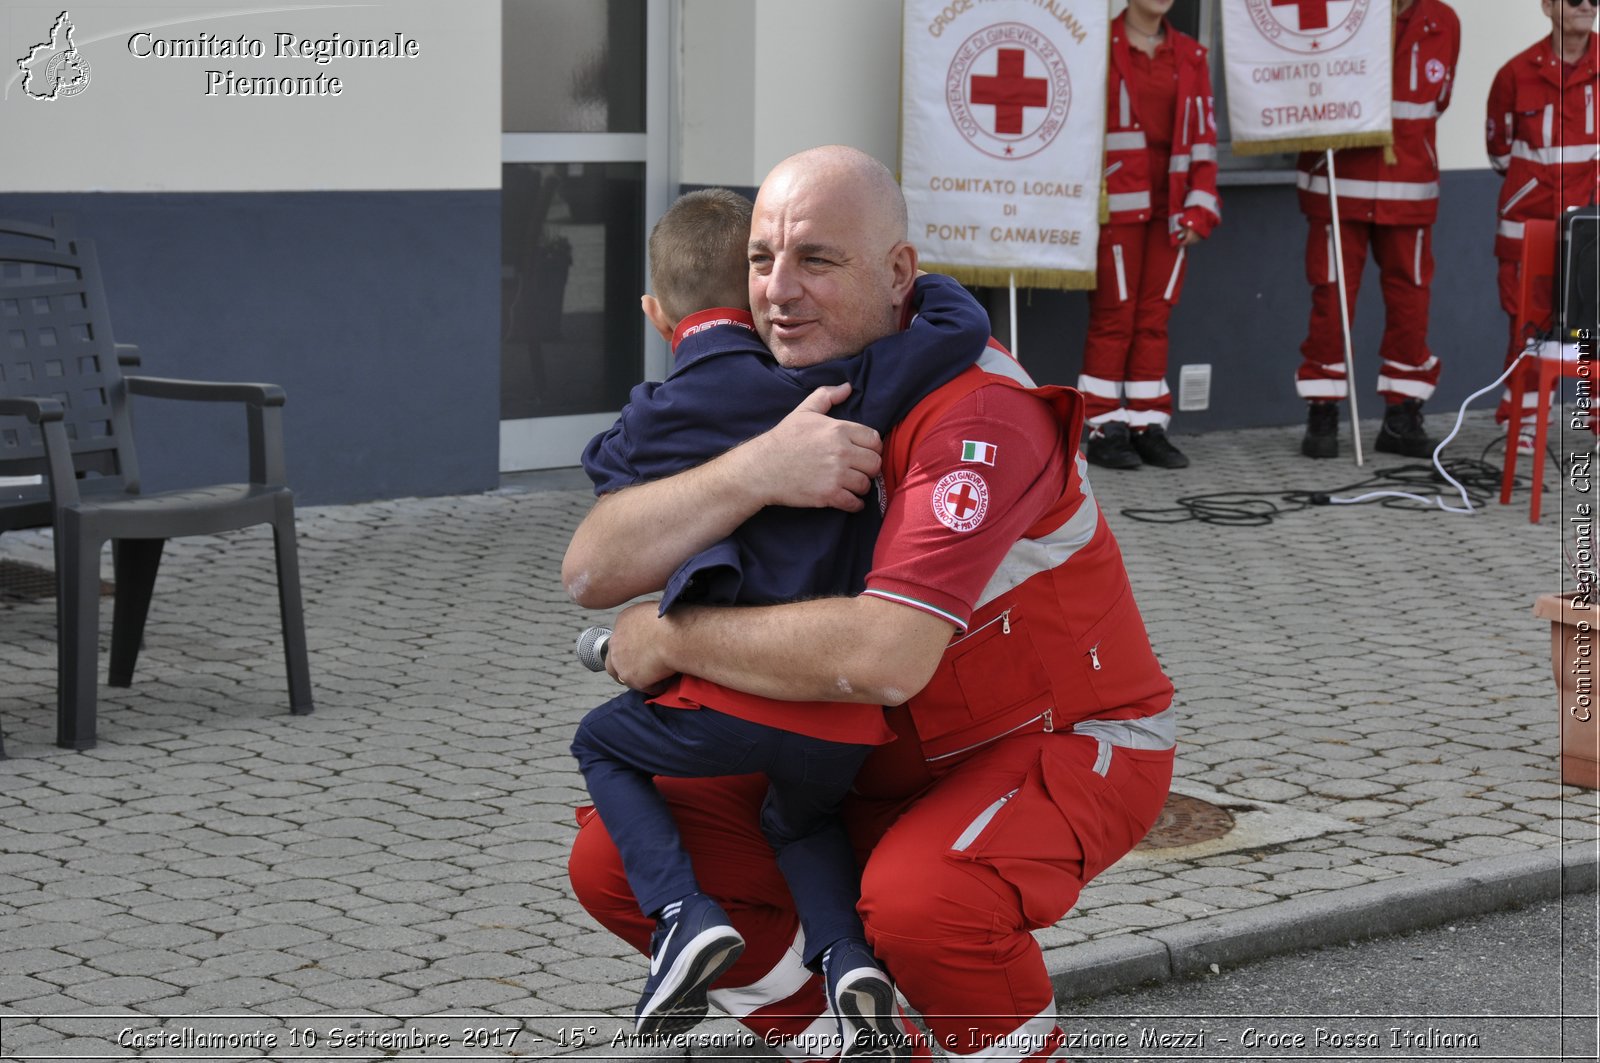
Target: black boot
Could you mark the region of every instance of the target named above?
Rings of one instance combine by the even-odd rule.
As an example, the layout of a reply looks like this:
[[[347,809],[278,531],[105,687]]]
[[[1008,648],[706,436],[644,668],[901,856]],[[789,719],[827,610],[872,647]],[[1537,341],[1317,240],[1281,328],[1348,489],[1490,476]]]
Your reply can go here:
[[[1111,421],[1099,426],[1092,431],[1085,448],[1085,457],[1091,464],[1114,469],[1131,469],[1139,467],[1143,461],[1130,443],[1130,428],[1125,422]]]
[[[1429,436],[1423,426],[1422,403],[1421,399],[1406,399],[1401,402],[1388,404],[1376,441],[1376,449],[1381,452],[1394,453],[1417,458],[1431,457],[1437,442]]]
[[[1334,458],[1338,456],[1339,408],[1336,402],[1313,401],[1309,405],[1306,431],[1301,444],[1301,451],[1304,456],[1312,458]]]
[[[1189,459],[1170,442],[1162,426],[1152,425],[1132,433],[1132,446],[1144,464],[1167,469],[1181,469],[1189,466]]]

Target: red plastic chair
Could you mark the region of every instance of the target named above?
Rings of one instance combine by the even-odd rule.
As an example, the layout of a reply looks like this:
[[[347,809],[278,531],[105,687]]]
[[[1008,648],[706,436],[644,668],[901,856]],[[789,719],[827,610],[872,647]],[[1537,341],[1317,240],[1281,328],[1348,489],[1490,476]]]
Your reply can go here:
[[[1536,342],[1534,364],[1521,366],[1509,379],[1511,406],[1500,498],[1501,505],[1510,502],[1518,455],[1517,448],[1523,414],[1523,398],[1531,379],[1537,388],[1530,510],[1530,522],[1537,523],[1541,514],[1542,480],[1548,434],[1549,412],[1560,378],[1587,375],[1576,358],[1563,358],[1563,345],[1557,340]],[[1516,335],[1528,337],[1548,329],[1553,317],[1552,299],[1557,269],[1557,226],[1555,220],[1534,220],[1526,222],[1521,261]]]

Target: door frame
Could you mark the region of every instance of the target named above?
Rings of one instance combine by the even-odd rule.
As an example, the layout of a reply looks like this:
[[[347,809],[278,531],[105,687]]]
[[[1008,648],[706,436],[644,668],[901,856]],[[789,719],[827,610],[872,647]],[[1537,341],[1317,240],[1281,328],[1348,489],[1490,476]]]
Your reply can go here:
[[[678,0],[646,0],[645,133],[501,133],[501,164],[534,163],[644,163],[644,227],[638,235],[641,248],[647,243],[649,227],[670,206],[674,168],[675,66]],[[509,472],[577,466],[584,443],[616,421],[618,409],[587,414],[500,420],[499,472]],[[639,381],[664,377],[670,356],[666,345],[634,305],[606,309],[606,313],[636,314],[644,341]]]

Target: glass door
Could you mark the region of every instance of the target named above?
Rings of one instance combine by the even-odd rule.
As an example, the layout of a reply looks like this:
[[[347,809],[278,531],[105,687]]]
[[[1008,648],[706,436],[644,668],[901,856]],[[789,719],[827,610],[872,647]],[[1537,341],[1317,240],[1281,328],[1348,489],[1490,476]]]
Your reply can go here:
[[[667,207],[670,70],[668,0],[502,0],[503,100],[502,107],[501,472],[576,465],[586,440],[612,423],[634,384],[665,372],[668,352],[639,312],[638,297],[645,289],[645,248],[649,225]]]

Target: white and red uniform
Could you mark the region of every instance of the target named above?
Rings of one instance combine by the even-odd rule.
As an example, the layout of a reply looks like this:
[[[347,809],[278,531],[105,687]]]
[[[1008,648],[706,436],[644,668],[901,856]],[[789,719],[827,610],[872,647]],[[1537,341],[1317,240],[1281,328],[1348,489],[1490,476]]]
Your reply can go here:
[[[1165,39],[1152,57],[1128,45],[1125,12],[1113,21],[1108,86],[1106,181],[1111,215],[1100,233],[1097,268],[1082,373],[1078,380],[1090,424],[1124,420],[1134,428],[1169,424],[1173,405],[1166,380],[1169,318],[1181,292],[1186,254],[1178,241],[1186,228],[1206,237],[1220,221],[1214,110],[1205,48],[1164,21]]]
[[[1417,0],[1396,22],[1392,88],[1393,162],[1388,162],[1381,146],[1336,151],[1335,166],[1346,291],[1352,316],[1369,248],[1379,267],[1385,314],[1377,390],[1387,403],[1432,397],[1441,365],[1426,345],[1433,265],[1430,232],[1438,212],[1439,172],[1436,138],[1437,120],[1450,103],[1460,45],[1459,19],[1443,0]],[[1325,152],[1305,152],[1299,157],[1299,204],[1309,223],[1305,266],[1312,289],[1312,311],[1297,378],[1297,393],[1306,400],[1337,401],[1348,395]]]
[[[872,947],[947,1053],[996,1061],[1048,1058],[1061,1041],[1049,978],[1031,930],[1054,924],[1073,906],[1084,883],[1131,849],[1155,821],[1169,788],[1174,748],[1171,686],[1154,658],[1116,543],[1091,494],[1074,444],[1081,429],[1081,398],[1068,388],[1035,388],[1010,356],[990,349],[978,365],[925,400],[889,436],[884,475],[890,501],[866,592],[946,619],[958,630],[927,688],[888,716],[900,739],[873,751],[842,814],[864,861],[860,909]],[[818,980],[800,966],[797,917],[772,853],[756,826],[764,782],[741,779],[661,780],[703,888],[720,901],[748,943],[745,953],[711,993],[712,1000],[797,1060],[831,1053],[816,1047],[832,1028]],[[578,898],[601,923],[645,952],[653,924],[641,916],[601,823],[591,816],[581,830],[568,866]]]
[[[1548,36],[1507,62],[1498,72],[1490,89],[1486,127],[1487,150],[1492,166],[1505,176],[1499,198],[1495,253],[1499,261],[1498,287],[1501,305],[1511,319],[1513,331],[1518,308],[1520,256],[1525,222],[1534,219],[1556,220],[1565,209],[1595,202],[1600,188],[1600,120],[1597,116],[1597,71],[1600,67],[1594,34],[1577,64],[1565,65]],[[1527,412],[1536,409],[1537,391],[1531,381],[1524,397]],[[1521,350],[1527,337],[1511,335],[1508,360]],[[1509,416],[1509,388],[1503,396],[1497,418],[1503,421]]]

